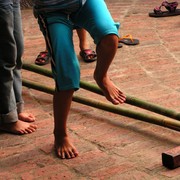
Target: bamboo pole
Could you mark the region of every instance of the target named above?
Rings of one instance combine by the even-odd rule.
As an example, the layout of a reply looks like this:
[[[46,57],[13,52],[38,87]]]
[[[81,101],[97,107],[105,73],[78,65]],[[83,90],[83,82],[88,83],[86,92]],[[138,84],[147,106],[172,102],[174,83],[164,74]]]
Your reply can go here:
[[[142,100],[135,97],[134,97],[127,95],[125,103],[142,108],[159,114],[172,118],[178,120],[180,120],[180,113],[173,110],[162,107],[163,106],[156,105],[152,103],[146,102]],[[23,69],[24,69],[38,73],[42,75],[44,75],[48,77],[52,78],[52,74],[50,70],[43,68],[40,67],[36,65],[27,64],[23,64]],[[82,88],[98,94],[103,95],[103,94],[99,87],[94,84],[91,84],[87,82],[81,81],[80,82],[80,87]]]
[[[120,106],[111,105],[101,102],[85,98],[73,95],[73,101],[90,106],[103,110],[117,114],[133,118],[139,120],[158,125],[172,129],[178,131],[180,131],[180,122],[176,120],[160,118],[153,116],[129,110],[122,108],[118,107]],[[30,81],[23,79],[22,81],[24,86],[37,90],[50,94],[52,94],[54,93],[54,89],[49,87],[44,86]]]

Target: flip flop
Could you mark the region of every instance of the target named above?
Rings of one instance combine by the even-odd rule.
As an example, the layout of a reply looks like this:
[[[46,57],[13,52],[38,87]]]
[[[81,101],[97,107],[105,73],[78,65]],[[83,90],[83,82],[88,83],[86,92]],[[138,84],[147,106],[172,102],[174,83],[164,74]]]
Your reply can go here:
[[[90,49],[86,49],[81,51],[80,50],[80,55],[85,62],[92,62],[97,60],[97,54],[95,53],[96,52]]]
[[[152,17],[164,17],[173,16],[180,15],[180,9],[177,9],[178,3],[177,1],[169,3],[170,2],[164,1],[163,1],[161,5],[159,7],[155,7],[154,10],[154,12],[149,13],[149,16]],[[163,11],[161,10],[163,6],[164,7],[169,11]]]
[[[132,35],[128,35],[130,34],[126,35],[120,38],[119,37],[119,41],[118,39],[119,43],[123,43],[127,45],[135,45],[139,44],[139,40],[138,39],[134,39],[133,40]]]
[[[40,52],[35,61],[36,66],[37,65],[41,65],[40,66],[48,64],[50,61],[50,57],[48,52],[47,51],[44,51]]]

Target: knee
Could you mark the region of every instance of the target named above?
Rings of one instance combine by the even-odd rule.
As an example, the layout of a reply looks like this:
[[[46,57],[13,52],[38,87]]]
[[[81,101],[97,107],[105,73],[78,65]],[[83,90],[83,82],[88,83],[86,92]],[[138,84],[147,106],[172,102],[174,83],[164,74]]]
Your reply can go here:
[[[117,48],[118,44],[118,36],[115,34],[111,34],[104,36],[101,40],[99,44],[99,45],[114,48],[112,47]]]

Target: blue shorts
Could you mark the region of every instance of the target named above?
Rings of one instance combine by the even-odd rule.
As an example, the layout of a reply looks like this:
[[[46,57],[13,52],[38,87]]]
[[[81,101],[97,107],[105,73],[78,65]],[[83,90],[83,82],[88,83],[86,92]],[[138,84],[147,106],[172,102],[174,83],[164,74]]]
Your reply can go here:
[[[45,36],[47,44],[49,50],[52,55],[52,70],[53,74],[56,84],[56,89],[59,90],[79,89],[80,79],[80,72],[79,63],[74,49],[73,40],[73,32],[74,26],[78,26],[78,27],[86,29],[94,40],[95,44],[99,45],[98,44],[105,35],[114,34],[118,36],[119,23],[115,23],[110,14],[104,1],[105,0],[87,0],[84,6],[79,9],[78,11],[73,13],[69,15],[58,12],[49,13],[44,15],[46,23],[41,24],[41,29],[46,24],[47,28],[47,32],[43,32]],[[44,27],[44,31],[46,30]]]

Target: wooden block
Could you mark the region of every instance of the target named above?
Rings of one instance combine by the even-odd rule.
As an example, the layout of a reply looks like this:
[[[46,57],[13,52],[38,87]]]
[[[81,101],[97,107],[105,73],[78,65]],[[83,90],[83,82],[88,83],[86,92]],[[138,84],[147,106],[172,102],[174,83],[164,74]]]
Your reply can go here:
[[[167,151],[162,153],[162,162],[164,166],[170,169],[174,169],[178,167],[180,167],[180,146],[179,146],[177,147],[176,147]]]

